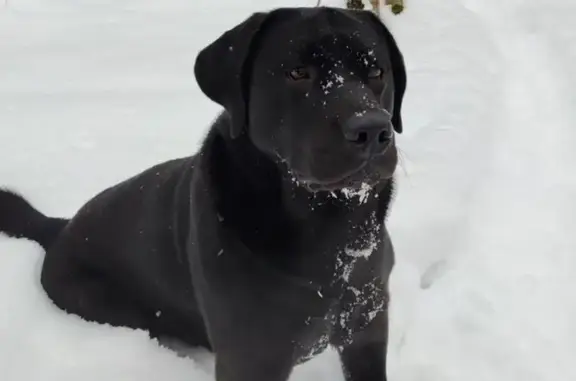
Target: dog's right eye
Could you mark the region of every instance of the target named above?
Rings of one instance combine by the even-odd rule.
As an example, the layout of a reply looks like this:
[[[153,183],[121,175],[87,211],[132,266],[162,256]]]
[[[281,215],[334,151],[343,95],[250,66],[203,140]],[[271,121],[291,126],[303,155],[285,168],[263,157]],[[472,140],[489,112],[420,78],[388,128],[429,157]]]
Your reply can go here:
[[[291,70],[287,73],[288,76],[291,80],[296,81],[305,80],[310,78],[310,74],[308,70],[306,68],[300,67],[299,68],[295,68]]]

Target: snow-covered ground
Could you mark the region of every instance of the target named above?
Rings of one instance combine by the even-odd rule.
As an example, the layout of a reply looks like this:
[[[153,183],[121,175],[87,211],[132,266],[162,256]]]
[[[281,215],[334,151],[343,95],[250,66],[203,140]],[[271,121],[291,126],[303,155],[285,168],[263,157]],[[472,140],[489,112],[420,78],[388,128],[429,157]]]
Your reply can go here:
[[[389,221],[399,260],[392,279],[393,307],[389,364],[391,381],[576,381],[576,53],[575,0],[407,0],[406,12],[394,18],[386,9],[383,13],[408,61],[409,87],[404,110],[405,132],[398,140],[403,154],[399,191]],[[315,5],[314,0],[8,0],[0,3],[0,184],[17,188],[48,214],[69,216],[97,191],[157,162],[193,152],[219,108],[200,93],[193,76],[193,63],[198,50],[253,11],[288,5]],[[37,277],[43,253],[34,243],[0,238],[0,381],[143,381],[213,381],[212,360],[208,354],[192,351],[189,358],[181,357],[149,340],[146,333],[88,323],[57,310],[43,294]],[[329,352],[295,370],[294,381],[343,379],[335,353]],[[322,3],[342,6],[345,0],[329,0]]]

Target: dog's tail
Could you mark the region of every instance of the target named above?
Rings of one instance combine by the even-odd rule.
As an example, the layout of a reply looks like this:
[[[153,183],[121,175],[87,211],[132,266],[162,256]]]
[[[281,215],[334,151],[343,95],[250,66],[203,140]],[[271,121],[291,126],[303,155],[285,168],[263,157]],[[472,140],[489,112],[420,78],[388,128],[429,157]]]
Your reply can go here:
[[[25,199],[21,196],[9,190],[0,189],[0,232],[12,237],[29,239],[35,241],[41,245],[45,250],[49,248],[69,221],[68,219],[48,217],[36,209]]]

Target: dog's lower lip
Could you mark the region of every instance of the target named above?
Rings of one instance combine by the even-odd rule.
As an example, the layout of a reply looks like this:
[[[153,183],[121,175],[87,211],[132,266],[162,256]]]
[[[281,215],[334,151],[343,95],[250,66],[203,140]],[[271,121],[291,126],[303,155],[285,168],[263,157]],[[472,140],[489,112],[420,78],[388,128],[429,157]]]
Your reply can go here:
[[[311,182],[305,183],[306,188],[313,192],[324,191],[334,191],[343,189],[347,188],[360,189],[362,184],[367,184],[371,187],[373,185],[371,181],[361,181],[357,182],[351,181],[342,181],[344,182],[332,183],[317,183]]]
[[[300,181],[308,190],[313,192],[324,191],[331,191],[340,190],[346,188],[356,188],[360,189],[363,184],[366,184],[370,186],[374,186],[381,178],[380,176],[375,173],[371,175],[367,175],[357,179],[353,177],[358,174],[362,169],[361,169],[342,179],[337,181],[327,182],[308,180],[302,180]]]
[[[318,180],[310,178],[297,170],[293,170],[292,172],[298,182],[307,185],[313,184],[319,187],[330,187],[334,185],[340,184],[353,183],[350,179],[358,174],[365,169],[365,167],[369,164],[368,161],[364,161],[357,167],[344,175],[337,178],[333,180],[325,181]]]
[[[330,190],[343,189],[341,188],[352,187],[356,182],[350,179],[360,171],[356,171],[351,174],[340,179],[335,181],[320,181],[308,179],[304,179],[300,178],[298,181],[307,188],[312,191]]]

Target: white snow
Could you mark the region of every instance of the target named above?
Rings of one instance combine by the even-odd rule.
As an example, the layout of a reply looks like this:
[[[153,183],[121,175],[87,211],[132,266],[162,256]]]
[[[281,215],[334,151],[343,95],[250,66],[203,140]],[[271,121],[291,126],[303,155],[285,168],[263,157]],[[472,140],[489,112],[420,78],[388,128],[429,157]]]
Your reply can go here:
[[[397,138],[402,154],[398,195],[390,211],[389,226],[398,257],[391,284],[392,308],[389,368],[391,381],[557,381],[576,380],[576,32],[574,0],[452,0],[406,0],[405,12],[396,17],[384,8],[382,12],[404,53],[408,69],[409,87],[404,108],[404,133]],[[200,48],[253,11],[286,5],[314,5],[317,0],[8,0],[0,4],[0,184],[14,186],[48,214],[70,216],[94,193],[155,163],[194,152],[219,108],[200,93],[193,78],[194,57]],[[179,357],[148,339],[145,333],[87,323],[56,309],[44,295],[37,279],[43,252],[33,243],[0,238],[0,381],[48,381],[213,380],[212,356],[192,350],[190,358]],[[337,357],[332,350],[296,369],[292,380],[342,380]],[[343,6],[345,0],[321,2]]]
[[[358,198],[358,204],[362,204],[366,203],[370,196],[370,193],[372,189],[370,185],[366,183],[362,183],[360,189],[346,188],[342,188],[341,192],[347,199],[351,199]]]

